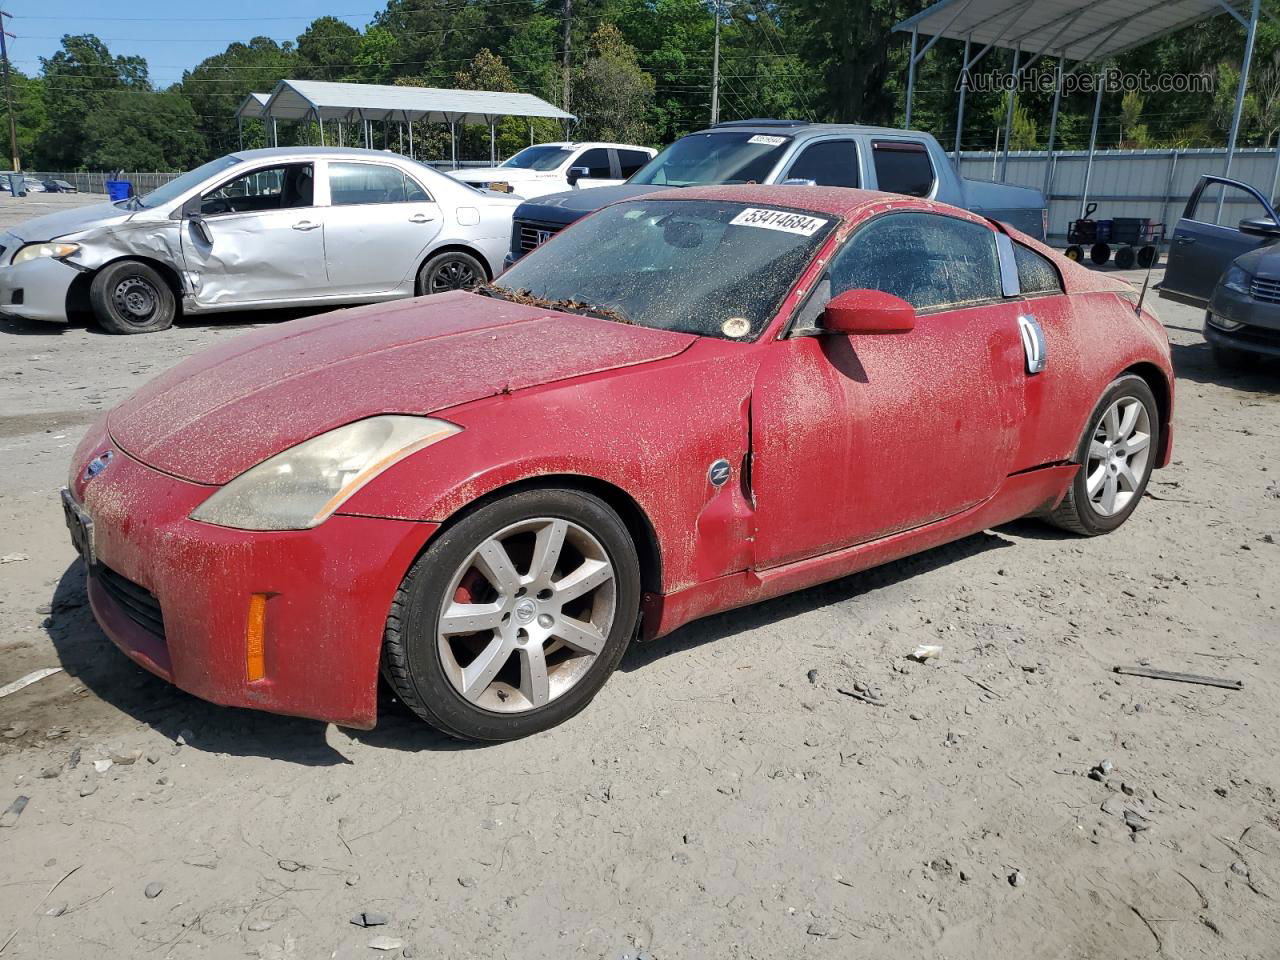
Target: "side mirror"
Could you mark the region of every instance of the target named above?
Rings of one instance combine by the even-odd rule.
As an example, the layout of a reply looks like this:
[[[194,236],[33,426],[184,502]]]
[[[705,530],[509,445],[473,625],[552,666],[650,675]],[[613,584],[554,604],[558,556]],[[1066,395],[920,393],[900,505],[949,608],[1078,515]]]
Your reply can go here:
[[[590,168],[583,166],[575,166],[568,169],[567,180],[570,185],[576,185],[579,180],[590,176]]]
[[[1280,224],[1268,218],[1245,219],[1241,220],[1239,224],[1239,230],[1243,233],[1258,236],[1275,238],[1280,236]]]
[[[863,289],[856,289],[843,292],[832,299],[827,305],[822,317],[821,325],[823,332],[845,334],[867,334],[907,332],[914,328],[916,316],[915,308],[905,300],[882,291]]]
[[[190,226],[207,245],[213,245],[213,236],[202,214],[202,198],[198,195],[190,198],[182,205],[180,212],[181,218],[187,221]]]

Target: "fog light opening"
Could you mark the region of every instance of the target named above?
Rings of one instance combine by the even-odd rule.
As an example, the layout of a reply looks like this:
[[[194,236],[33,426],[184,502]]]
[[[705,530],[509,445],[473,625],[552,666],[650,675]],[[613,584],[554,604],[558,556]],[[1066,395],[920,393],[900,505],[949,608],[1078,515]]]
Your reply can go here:
[[[246,631],[246,675],[249,682],[259,681],[265,678],[266,673],[265,660],[265,625],[267,601],[267,594],[256,593],[250,596],[248,607]]]

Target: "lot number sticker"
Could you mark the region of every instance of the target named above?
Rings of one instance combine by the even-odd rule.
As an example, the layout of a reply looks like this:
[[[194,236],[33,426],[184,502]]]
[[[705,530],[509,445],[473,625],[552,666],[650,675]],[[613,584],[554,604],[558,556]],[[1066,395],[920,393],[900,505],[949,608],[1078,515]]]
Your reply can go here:
[[[748,226],[785,232],[806,236],[811,236],[828,222],[826,219],[779,210],[760,208],[746,208],[730,221],[730,225]]]
[[[781,136],[765,135],[755,135],[749,138],[748,143],[753,144],[773,146],[777,146],[786,142],[786,138]]]

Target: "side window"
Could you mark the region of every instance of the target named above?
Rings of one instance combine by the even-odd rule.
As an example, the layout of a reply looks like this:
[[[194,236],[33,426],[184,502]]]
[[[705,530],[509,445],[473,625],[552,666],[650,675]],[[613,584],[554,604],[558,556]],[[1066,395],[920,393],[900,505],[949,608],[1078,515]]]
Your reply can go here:
[[[1028,248],[1018,243],[1012,243],[1020,290],[1023,295],[1030,296],[1040,294],[1054,294],[1062,292],[1061,282],[1057,271],[1050,261]]]
[[[571,167],[586,167],[589,171],[585,177],[592,179],[610,179],[612,175],[608,148],[593,148],[584,152],[572,162]]]
[[[338,162],[328,163],[331,206],[398,203],[407,201],[405,178],[399,169],[381,164]]]
[[[313,202],[313,169],[311,163],[285,165],[257,170],[240,176],[203,195],[201,199],[201,213],[207,216],[231,213],[253,212],[311,206]]]
[[[811,180],[822,186],[859,187],[857,146],[853,140],[830,140],[819,142],[805,148],[787,172],[784,179],[796,179]]]
[[[872,151],[877,180],[877,188],[882,191],[922,197],[928,196],[933,188],[935,177],[928,151],[924,145],[915,141],[881,141],[872,142]]]
[[[404,184],[406,199],[409,202],[430,202],[432,199],[428,192],[415,180],[406,174],[404,177]]]
[[[994,231],[983,225],[936,214],[920,213],[899,213],[876,218],[857,231],[835,258],[830,270],[833,296],[850,289],[875,289],[899,296],[921,311],[1002,298],[999,265]]]
[[[618,149],[617,153],[621,170],[621,177],[629,178],[650,160],[650,156],[645,152],[634,150]]]

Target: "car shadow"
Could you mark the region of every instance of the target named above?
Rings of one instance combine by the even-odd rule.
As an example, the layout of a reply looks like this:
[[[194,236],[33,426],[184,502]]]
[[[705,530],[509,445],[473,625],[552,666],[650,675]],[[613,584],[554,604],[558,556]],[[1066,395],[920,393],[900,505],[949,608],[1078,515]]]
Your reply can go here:
[[[1015,542],[997,533],[988,531],[833,581],[766,601],[708,617],[689,624],[662,638],[632,646],[618,668],[628,672],[641,669],[664,657],[760,628],[837,603],[845,602],[906,581],[921,575],[993,550],[1013,547]]]
[[[138,666],[116,648],[96,624],[88,605],[84,564],[77,559],[66,569],[55,587],[45,628],[63,670],[101,700],[174,742],[181,734],[193,750],[235,756],[258,756],[306,766],[330,766],[354,762],[329,741],[328,723],[209,703],[186,693]],[[369,745],[412,750],[459,750],[471,746],[450,739],[428,727],[395,701],[387,689],[380,689],[378,726],[372,731],[345,730],[346,734]]]
[[[1280,391],[1280,361],[1259,358],[1255,366],[1240,370],[1224,368],[1215,361],[1209,343],[1202,341],[1190,344],[1171,343],[1171,353],[1176,376],[1193,382],[1219,385],[1246,391],[1263,393]]]
[[[196,330],[216,328],[234,329],[286,322],[336,310],[340,306],[322,307],[308,307],[234,311],[179,317],[171,330]],[[96,336],[117,337],[97,326],[89,316],[76,315],[68,323],[33,320],[0,313],[0,334],[22,336],[61,337],[72,331],[81,331]]]

